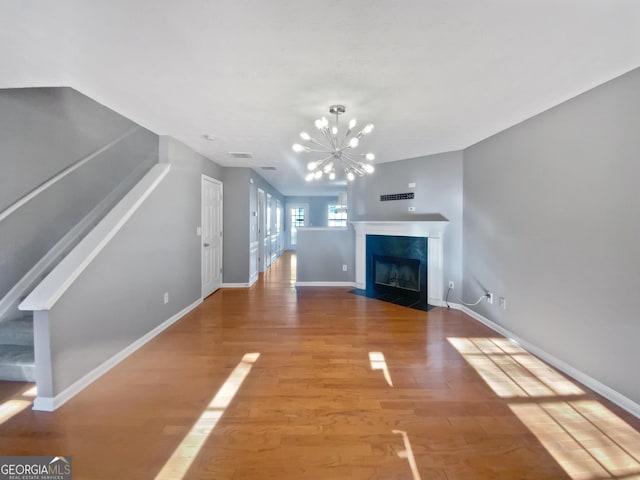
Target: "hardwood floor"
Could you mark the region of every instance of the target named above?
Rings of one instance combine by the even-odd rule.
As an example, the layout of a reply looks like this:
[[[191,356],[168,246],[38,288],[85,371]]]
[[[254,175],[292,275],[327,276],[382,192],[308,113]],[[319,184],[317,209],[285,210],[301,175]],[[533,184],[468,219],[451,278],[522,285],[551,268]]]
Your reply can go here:
[[[52,414],[24,409],[0,424],[0,455],[73,455],[74,479],[148,479],[159,478],[220,479],[551,479],[640,478],[640,422],[573,381],[568,380],[461,312],[439,308],[422,312],[350,294],[347,288],[293,288],[294,257],[287,253],[250,289],[220,289],[201,305]],[[3,403],[24,391],[24,387],[0,381]]]

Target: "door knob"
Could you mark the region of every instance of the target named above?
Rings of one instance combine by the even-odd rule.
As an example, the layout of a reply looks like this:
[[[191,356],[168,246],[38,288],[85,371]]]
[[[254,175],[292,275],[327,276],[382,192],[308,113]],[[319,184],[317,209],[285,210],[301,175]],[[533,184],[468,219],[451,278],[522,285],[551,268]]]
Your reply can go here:
[[[204,243],[204,247],[210,247],[210,244],[208,243]]]

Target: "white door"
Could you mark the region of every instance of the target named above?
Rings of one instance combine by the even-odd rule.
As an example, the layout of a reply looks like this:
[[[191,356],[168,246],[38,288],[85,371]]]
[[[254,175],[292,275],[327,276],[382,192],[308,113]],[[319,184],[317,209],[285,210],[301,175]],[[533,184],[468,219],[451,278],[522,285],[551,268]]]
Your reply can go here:
[[[271,211],[272,196],[267,193],[266,196],[266,206],[265,229],[264,256],[264,272],[271,266],[272,256],[272,233],[271,229],[272,225]]]
[[[202,204],[201,208],[202,218],[202,239],[201,261],[202,297],[206,297],[222,286],[222,251],[223,243],[222,239],[223,209],[223,187],[222,183],[212,178],[203,175],[201,183],[201,194]]]
[[[286,207],[288,233],[287,237],[288,249],[295,250],[297,246],[297,228],[299,227],[308,226],[308,204],[288,204]]]
[[[266,270],[265,265],[265,204],[265,193],[262,189],[258,189],[258,243],[259,241],[258,250],[258,267],[260,272],[264,272]]]

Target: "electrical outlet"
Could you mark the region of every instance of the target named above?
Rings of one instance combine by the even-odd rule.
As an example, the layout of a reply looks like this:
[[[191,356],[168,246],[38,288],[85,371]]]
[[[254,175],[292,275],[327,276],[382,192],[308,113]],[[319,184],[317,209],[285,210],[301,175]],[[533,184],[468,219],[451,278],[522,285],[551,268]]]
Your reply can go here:
[[[342,271],[345,272],[347,271],[347,266],[348,265],[344,264],[342,266]]]
[[[503,297],[499,297],[499,306],[504,310],[506,310],[506,299]]]
[[[165,292],[163,297],[164,301],[164,304],[167,304],[169,301],[169,293],[167,292]]]
[[[448,288],[453,290],[454,288],[454,283],[453,281],[449,281]]]
[[[489,304],[493,304],[493,293],[489,292],[486,292],[486,295],[487,301]]]

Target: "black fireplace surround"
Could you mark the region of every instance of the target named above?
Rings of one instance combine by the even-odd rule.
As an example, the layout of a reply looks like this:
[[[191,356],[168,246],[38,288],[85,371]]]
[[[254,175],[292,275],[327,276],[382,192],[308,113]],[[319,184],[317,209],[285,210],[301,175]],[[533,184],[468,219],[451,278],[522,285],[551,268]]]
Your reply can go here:
[[[383,235],[366,235],[366,290],[357,292],[366,296],[421,310],[427,310],[432,307],[427,304],[427,271],[428,239],[424,237],[392,236]]]

